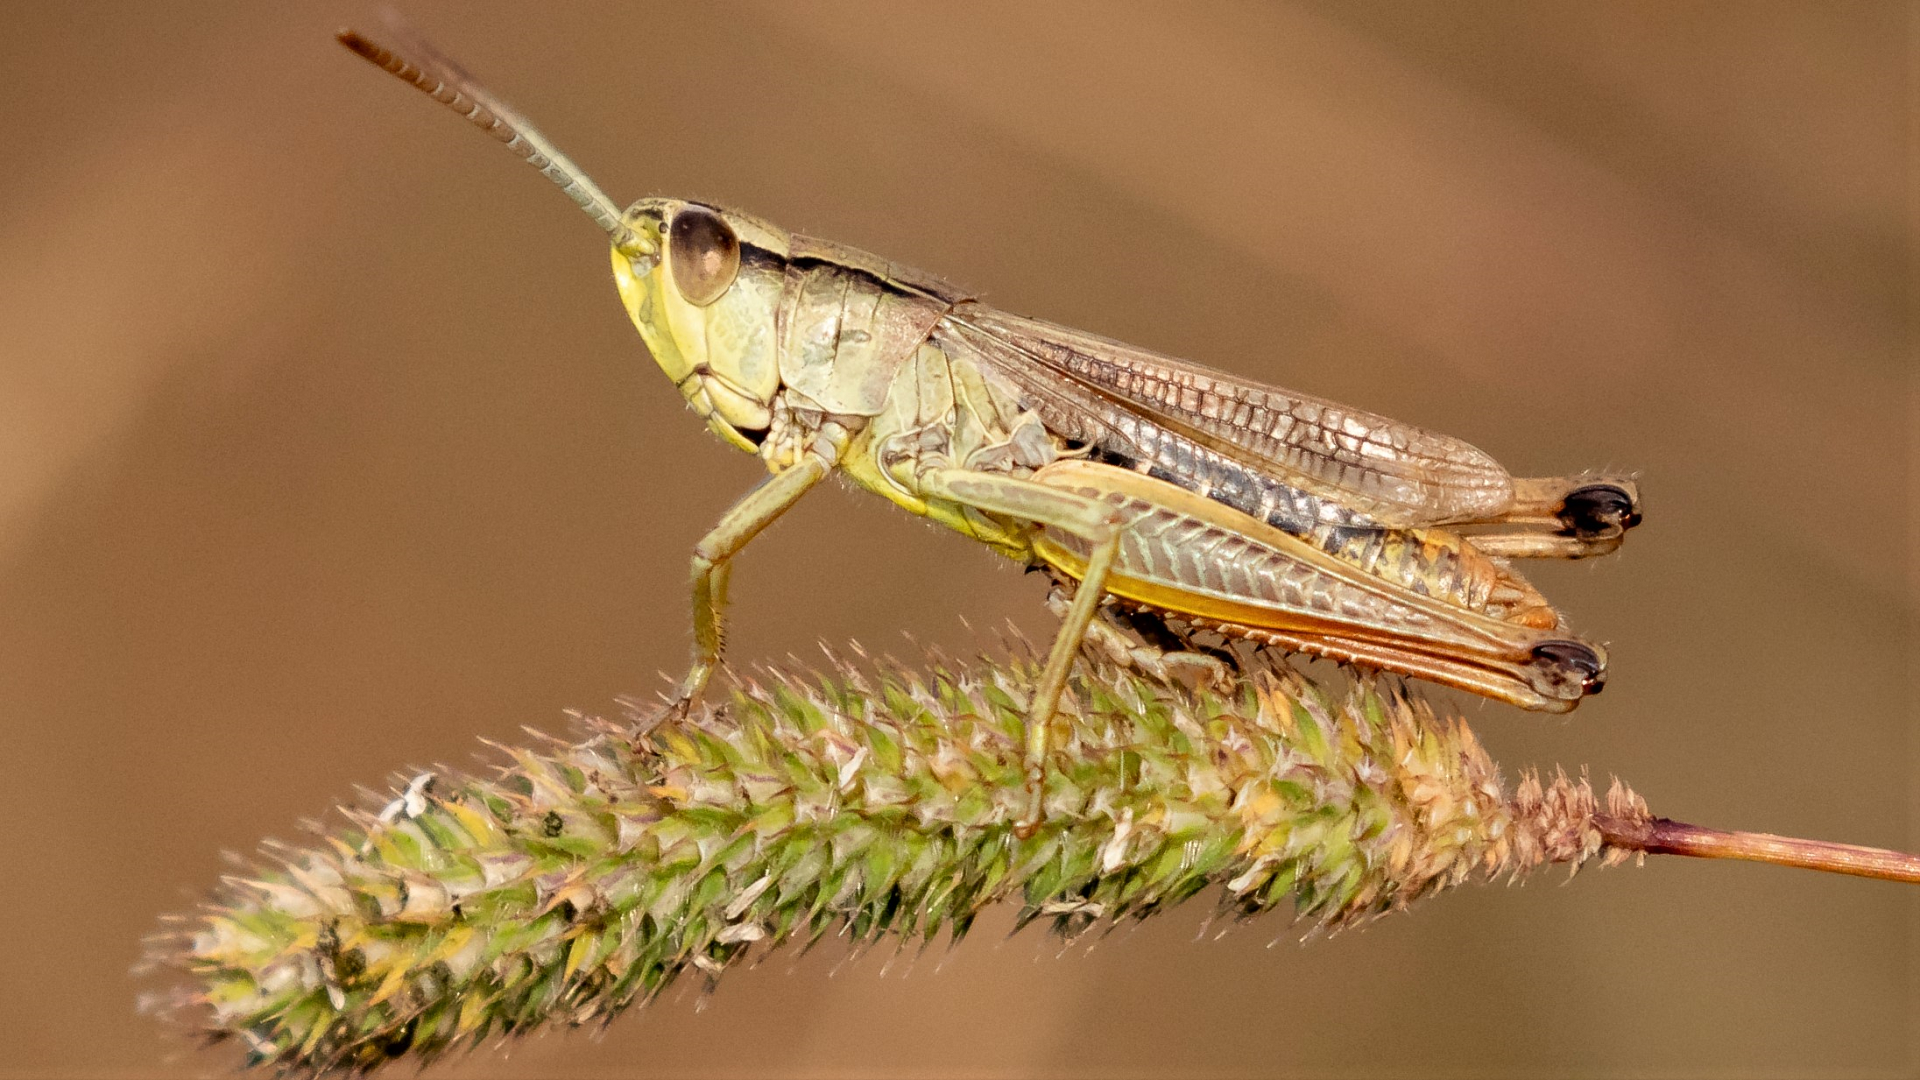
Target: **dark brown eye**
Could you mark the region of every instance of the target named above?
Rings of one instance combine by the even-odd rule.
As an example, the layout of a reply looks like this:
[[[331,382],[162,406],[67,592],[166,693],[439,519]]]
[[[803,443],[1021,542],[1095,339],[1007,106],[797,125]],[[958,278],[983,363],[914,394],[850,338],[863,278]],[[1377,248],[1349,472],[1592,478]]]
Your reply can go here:
[[[739,267],[739,243],[733,231],[717,213],[699,206],[686,206],[672,219],[668,244],[671,275],[679,292],[688,303],[703,307],[717,300],[734,281]]]

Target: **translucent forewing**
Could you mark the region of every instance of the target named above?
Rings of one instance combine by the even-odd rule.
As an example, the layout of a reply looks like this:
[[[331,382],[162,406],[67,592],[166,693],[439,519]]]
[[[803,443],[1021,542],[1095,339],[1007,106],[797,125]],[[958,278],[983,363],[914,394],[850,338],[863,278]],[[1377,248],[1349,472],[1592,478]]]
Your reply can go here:
[[[1513,501],[1513,479],[1496,461],[1468,443],[1350,407],[1232,376],[1077,330],[970,304],[948,317],[959,333],[985,359],[1051,404],[1049,422],[1095,431],[1132,457],[1147,460],[1171,456],[1167,436],[1186,441],[1254,472],[1278,479],[1382,525],[1409,526],[1486,520],[1497,517]]]

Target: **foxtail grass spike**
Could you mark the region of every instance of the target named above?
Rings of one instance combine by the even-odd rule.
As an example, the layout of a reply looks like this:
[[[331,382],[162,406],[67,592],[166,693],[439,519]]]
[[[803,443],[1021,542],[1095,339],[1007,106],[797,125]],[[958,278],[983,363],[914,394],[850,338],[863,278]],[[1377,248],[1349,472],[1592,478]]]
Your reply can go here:
[[[1251,916],[1279,907],[1316,928],[1353,925],[1465,880],[1665,852],[1750,858],[1858,872],[1910,857],[1685,827],[1656,817],[1618,781],[1602,800],[1584,777],[1525,775],[1510,794],[1465,723],[1387,681],[1358,677],[1335,695],[1282,664],[1264,663],[1228,695],[1169,687],[1132,672],[1083,664],[1062,698],[1041,829],[1024,840],[1014,831],[1023,809],[1020,722],[1036,670],[1030,658],[933,665],[923,677],[832,660],[823,672],[771,671],[739,687],[727,704],[666,724],[657,706],[618,723],[581,717],[575,742],[540,738],[534,748],[500,747],[506,762],[493,777],[417,774],[305,850],[285,848],[225,886],[206,909],[155,938],[152,959],[184,976],[164,1007],[210,1038],[240,1043],[252,1062],[299,1073],[365,1069],[543,1027],[601,1022],[686,976],[708,982],[760,950],[827,937],[960,940],[983,908],[1003,902],[1066,935],[1145,916],[1209,891],[1229,913]]]

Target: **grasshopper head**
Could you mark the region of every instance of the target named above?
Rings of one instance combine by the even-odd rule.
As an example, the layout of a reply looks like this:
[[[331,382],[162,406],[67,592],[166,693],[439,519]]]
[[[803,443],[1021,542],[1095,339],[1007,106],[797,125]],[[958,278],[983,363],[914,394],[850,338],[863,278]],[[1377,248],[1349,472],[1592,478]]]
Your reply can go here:
[[[684,200],[655,198],[634,203],[621,218],[634,240],[613,245],[611,260],[615,280],[630,317],[658,364],[715,432],[740,448],[752,451],[771,422],[771,403],[780,386],[774,322],[785,283],[786,232],[750,216]]]
[[[775,323],[791,241],[784,231],[746,215],[681,200],[647,199],[623,211],[582,171],[518,113],[393,16],[389,30],[404,44],[399,52],[348,29],[337,35],[345,47],[455,110],[555,183],[610,237],[615,280],[629,314],[658,363],[708,425],[729,442],[751,452],[771,423],[771,405],[780,385],[775,349]]]

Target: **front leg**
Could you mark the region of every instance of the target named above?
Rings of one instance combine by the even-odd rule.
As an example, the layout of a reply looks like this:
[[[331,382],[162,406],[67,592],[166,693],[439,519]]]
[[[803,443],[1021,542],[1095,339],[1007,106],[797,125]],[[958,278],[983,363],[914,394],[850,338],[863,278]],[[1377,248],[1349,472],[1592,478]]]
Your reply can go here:
[[[731,559],[753,538],[832,471],[832,463],[815,452],[808,452],[794,465],[774,475],[740,499],[696,546],[692,561],[693,663],[679,690],[673,708],[684,716],[703,691],[720,660],[724,642],[723,614]]]

